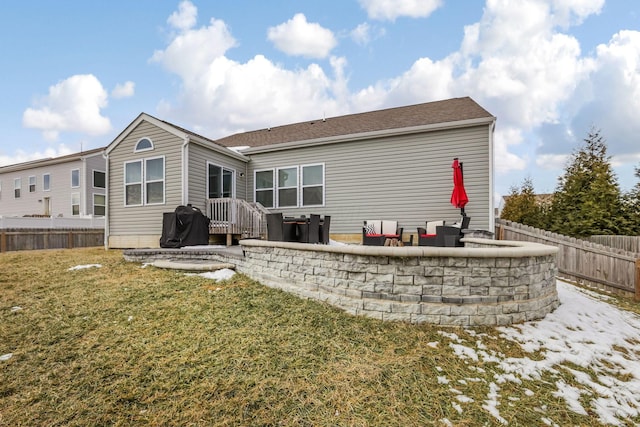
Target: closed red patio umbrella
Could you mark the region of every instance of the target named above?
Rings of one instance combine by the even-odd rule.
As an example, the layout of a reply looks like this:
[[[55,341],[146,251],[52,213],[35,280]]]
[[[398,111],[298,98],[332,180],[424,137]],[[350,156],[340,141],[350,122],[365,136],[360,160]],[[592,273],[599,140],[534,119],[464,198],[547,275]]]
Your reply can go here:
[[[460,209],[463,216],[465,215],[464,207],[468,202],[469,200],[464,187],[462,162],[458,162],[458,158],[454,158],[452,166],[453,172],[453,181],[454,185],[451,197],[451,204],[455,207]]]

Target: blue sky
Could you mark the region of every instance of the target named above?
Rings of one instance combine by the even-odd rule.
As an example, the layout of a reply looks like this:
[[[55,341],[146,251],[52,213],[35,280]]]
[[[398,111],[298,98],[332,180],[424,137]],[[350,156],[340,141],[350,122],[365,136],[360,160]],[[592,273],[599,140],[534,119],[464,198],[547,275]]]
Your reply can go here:
[[[602,131],[623,191],[636,184],[633,170],[640,160],[640,2],[593,0],[351,0],[222,1],[112,0],[108,2],[25,0],[3,4],[0,31],[2,67],[0,83],[0,165],[65,154],[107,145],[142,111],[213,138],[239,132],[301,121],[468,95],[497,117],[495,140],[496,196],[508,194],[509,188],[530,176],[538,192],[553,192],[567,159],[593,125]]]

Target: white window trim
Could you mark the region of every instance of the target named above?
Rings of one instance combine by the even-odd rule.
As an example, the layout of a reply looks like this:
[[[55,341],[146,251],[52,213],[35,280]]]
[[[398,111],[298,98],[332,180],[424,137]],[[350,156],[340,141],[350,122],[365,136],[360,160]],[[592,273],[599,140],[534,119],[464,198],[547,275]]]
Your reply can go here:
[[[312,164],[308,164],[300,165],[300,169],[299,186],[300,190],[299,199],[299,203],[301,207],[325,207],[325,163],[314,163]],[[314,167],[317,166],[322,166],[322,184],[304,185],[303,174],[303,169],[306,167]],[[305,205],[303,197],[303,189],[306,187],[316,187],[322,185],[322,200],[321,204],[313,205]]]
[[[28,189],[29,193],[35,193],[37,190],[37,179],[35,175],[30,175],[28,178]],[[33,184],[33,191],[31,191],[31,187]],[[33,183],[32,185],[32,181],[33,179]]]
[[[207,160],[206,165],[206,192],[207,198],[210,193],[209,189],[209,166],[215,166],[221,168],[224,175],[224,170],[232,172],[232,186],[230,198],[236,198],[236,170],[232,169],[216,163]]]
[[[142,177],[143,181],[143,197],[142,201],[145,206],[164,205],[166,200],[166,163],[165,156],[155,156],[157,157],[143,158],[143,167],[142,171],[143,173]],[[147,181],[146,178],[146,165],[148,161],[158,159],[162,159],[163,173],[163,177],[162,179]],[[163,184],[163,193],[161,202],[150,203],[146,202],[146,188],[147,184],[152,183],[156,183],[161,181]]]
[[[253,191],[254,189],[253,199],[255,203],[257,200],[257,191],[272,191],[273,196],[272,197],[273,202],[273,206],[265,206],[265,208],[275,208],[276,204],[276,197],[275,193],[276,189],[276,182],[277,176],[275,176],[275,168],[266,168],[264,169],[258,169],[254,170]],[[270,171],[272,175],[272,188],[265,188],[257,189],[257,174],[261,172],[266,172]]]
[[[151,151],[155,149],[155,146],[151,138],[147,137],[141,137],[136,143],[133,151],[134,153],[138,153],[147,151]],[[138,146],[142,140],[148,140],[152,146],[147,148],[138,149]]]
[[[124,207],[134,207],[145,206],[164,205],[166,202],[166,161],[165,156],[155,156],[157,157],[152,157],[126,161],[123,164],[123,201]],[[147,161],[154,160],[157,159],[163,159],[163,179],[147,181],[146,178],[146,167]],[[155,183],[158,182],[163,182],[163,198],[162,202],[150,203],[146,203],[146,185],[149,183]],[[127,183],[126,178],[126,165],[133,163],[141,163],[141,182],[135,182]],[[127,185],[133,185],[137,184],[141,185],[141,204],[127,204],[126,191]]]
[[[71,188],[80,188],[81,186],[81,182],[80,169],[72,169],[71,172]],[[76,186],[73,185],[73,175],[77,170],[78,176],[78,185]]]
[[[292,166],[277,167],[274,179],[275,192],[274,203],[277,209],[291,209],[300,207],[300,167],[296,165],[290,165]],[[286,169],[296,169],[296,186],[280,187],[279,184],[279,171]],[[285,206],[280,206],[280,199],[279,190],[284,189],[293,189],[294,187],[296,190],[296,196],[297,200],[295,205]]]
[[[73,192],[75,193],[71,193],[71,215],[74,216],[78,216],[82,215],[81,206],[82,201],[80,192]],[[78,205],[77,203],[78,209],[78,214],[74,214],[73,211],[73,206],[75,206],[76,205],[72,202],[74,201],[74,196],[77,196],[78,200]]]
[[[106,189],[106,172],[101,170],[95,169],[93,169],[92,172],[92,188],[95,189]],[[96,187],[95,184],[95,174],[96,172],[103,173],[105,176],[105,187]]]
[[[51,173],[43,173],[42,178],[43,186],[43,190],[44,192],[48,192],[51,191]],[[47,188],[45,188],[45,176],[48,176],[49,178],[49,187]]]
[[[99,194],[95,193],[93,194],[93,198],[92,211],[94,216],[96,216],[95,209],[96,206],[103,206],[105,209],[105,214],[99,216],[106,216],[106,195],[104,194]],[[104,197],[104,204],[99,204],[101,205],[96,204],[96,196]]]

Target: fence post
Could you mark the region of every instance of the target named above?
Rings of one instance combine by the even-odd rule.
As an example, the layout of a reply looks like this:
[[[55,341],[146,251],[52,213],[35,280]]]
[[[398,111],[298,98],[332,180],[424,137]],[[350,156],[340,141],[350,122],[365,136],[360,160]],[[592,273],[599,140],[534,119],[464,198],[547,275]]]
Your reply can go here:
[[[640,259],[636,259],[635,266],[635,299],[636,301],[640,301]]]
[[[6,244],[6,233],[7,232],[4,231],[0,232],[0,252],[5,252],[7,251]]]

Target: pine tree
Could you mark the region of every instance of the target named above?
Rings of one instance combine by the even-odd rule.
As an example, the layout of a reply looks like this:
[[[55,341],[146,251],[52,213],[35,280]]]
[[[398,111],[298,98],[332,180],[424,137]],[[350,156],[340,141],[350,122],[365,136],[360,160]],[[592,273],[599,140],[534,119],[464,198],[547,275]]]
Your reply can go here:
[[[606,143],[599,130],[592,128],[584,140],[584,146],[573,152],[564,174],[559,180],[554,197],[551,210],[550,226],[551,230],[563,234],[576,237],[585,237],[598,234],[614,234],[624,233],[627,228],[622,201],[622,195],[608,155]]]
[[[532,180],[526,177],[519,189],[515,186],[511,187],[509,195],[505,202],[504,208],[501,213],[501,218],[527,225],[539,228],[545,228],[546,223],[545,216],[545,206],[541,204],[537,201]]]
[[[635,176],[638,180],[638,181],[632,190],[625,195],[624,200],[624,208],[626,212],[626,217],[628,220],[628,234],[633,235],[640,235],[640,166],[635,168]]]

